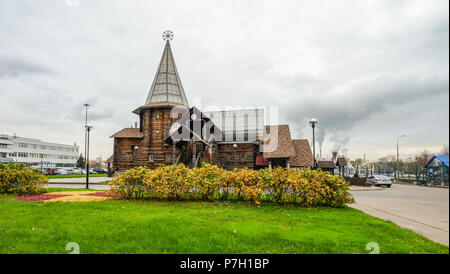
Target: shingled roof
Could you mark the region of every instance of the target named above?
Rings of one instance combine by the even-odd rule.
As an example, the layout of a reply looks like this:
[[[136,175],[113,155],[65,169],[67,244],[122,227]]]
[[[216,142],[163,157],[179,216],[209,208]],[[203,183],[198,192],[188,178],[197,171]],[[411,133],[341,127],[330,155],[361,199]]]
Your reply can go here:
[[[175,62],[173,56],[169,40],[169,38],[166,43],[162,57],[156,74],[151,87],[145,104],[164,103],[172,103],[187,106],[189,106],[184,89],[179,76]]]
[[[144,136],[144,135],[140,130],[139,128],[125,128],[116,133],[109,137],[112,138],[143,138]]]
[[[336,162],[336,166],[344,167],[347,166],[347,162],[345,158],[343,157],[338,157]]]
[[[113,163],[114,157],[114,155],[111,155],[106,161],[106,163]]]
[[[287,125],[274,125],[270,126],[266,126],[266,129],[264,133],[263,158],[288,158],[292,156],[295,156],[295,152],[290,133],[289,126]]]
[[[292,141],[295,152],[295,156],[290,157],[290,165],[293,167],[312,167],[313,165],[313,157],[311,149],[309,143],[307,139],[294,139]]]
[[[318,167],[324,169],[334,169],[336,166],[334,162],[332,161],[318,161],[317,164]]]

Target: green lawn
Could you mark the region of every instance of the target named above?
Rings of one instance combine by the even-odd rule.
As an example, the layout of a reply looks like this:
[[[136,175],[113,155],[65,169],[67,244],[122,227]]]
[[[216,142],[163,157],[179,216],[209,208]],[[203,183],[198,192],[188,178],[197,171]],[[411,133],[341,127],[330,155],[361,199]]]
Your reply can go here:
[[[339,209],[325,208],[316,208],[312,209],[270,204],[264,204],[260,207],[245,203],[177,202],[137,201],[112,200],[100,202],[80,203],[43,203],[17,201],[15,195],[0,195],[0,253],[67,253],[65,249],[67,242],[75,242],[79,244],[81,253],[369,253],[365,249],[367,242],[379,243],[380,253],[449,253],[448,247],[433,242],[417,234],[348,207]],[[50,191],[60,191],[64,189],[53,189]]]
[[[85,173],[80,175],[45,175],[46,177],[50,179],[53,178],[77,178],[86,177]],[[89,174],[89,177],[105,177],[108,175],[106,174]]]

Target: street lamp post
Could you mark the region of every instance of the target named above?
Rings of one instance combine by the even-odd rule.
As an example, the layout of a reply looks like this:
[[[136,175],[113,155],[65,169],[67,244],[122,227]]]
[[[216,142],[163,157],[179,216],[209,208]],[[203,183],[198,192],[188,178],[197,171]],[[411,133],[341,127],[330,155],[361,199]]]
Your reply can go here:
[[[84,157],[86,160],[86,155],[87,147],[86,149],[87,139],[87,133],[86,129],[88,120],[88,108],[90,105],[86,103],[85,105],[84,103],[85,111],[85,152]],[[86,163],[85,166],[86,168]]]
[[[314,118],[310,120],[309,123],[311,125],[313,132],[313,167],[316,168],[316,163],[315,146],[315,127],[318,122],[316,118],[315,120]]]
[[[404,135],[398,136],[397,137],[397,156],[396,154],[397,158],[397,167],[395,176],[396,182],[398,182],[399,164],[399,139],[402,138],[406,137],[407,136],[405,133]]]
[[[87,138],[86,147],[86,189],[90,188],[89,187],[89,135],[90,131],[93,127],[89,125],[86,125]]]

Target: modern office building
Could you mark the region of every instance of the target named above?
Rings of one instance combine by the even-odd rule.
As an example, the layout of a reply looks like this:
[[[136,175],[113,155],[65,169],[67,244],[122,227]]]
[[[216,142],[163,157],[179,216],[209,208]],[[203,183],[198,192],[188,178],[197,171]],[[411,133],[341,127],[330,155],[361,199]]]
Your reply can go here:
[[[35,166],[41,166],[44,168],[69,167],[75,167],[79,154],[79,148],[76,144],[72,145],[44,142],[38,139],[29,138],[0,134],[0,162],[9,162],[22,163]]]

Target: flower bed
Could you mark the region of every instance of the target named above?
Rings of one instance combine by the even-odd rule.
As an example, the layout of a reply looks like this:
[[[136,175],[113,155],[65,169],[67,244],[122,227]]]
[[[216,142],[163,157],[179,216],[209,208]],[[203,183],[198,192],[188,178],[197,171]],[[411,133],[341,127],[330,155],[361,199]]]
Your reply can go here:
[[[185,200],[226,201],[253,201],[259,204],[262,201],[271,201],[284,204],[292,204],[304,206],[321,206],[340,207],[347,203],[354,202],[350,193],[348,184],[341,177],[319,170],[295,170],[282,168],[257,170],[245,169],[225,170],[213,165],[204,164],[199,168],[190,169],[181,164],[177,166],[161,166],[153,170],[145,168],[136,168],[125,171],[109,182],[111,188],[110,193],[123,198],[134,199]]]
[[[92,202],[103,201],[109,199],[111,199],[114,195],[105,191],[64,191],[60,192],[49,193],[38,195],[30,195],[18,196],[17,200],[23,201],[38,202]]]
[[[17,200],[22,201],[33,201],[31,202],[43,201],[58,198],[68,196],[68,195],[55,194],[55,195],[50,194],[46,194],[44,195],[33,195],[19,196],[18,195]]]

